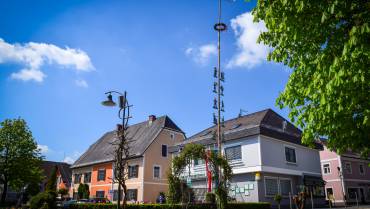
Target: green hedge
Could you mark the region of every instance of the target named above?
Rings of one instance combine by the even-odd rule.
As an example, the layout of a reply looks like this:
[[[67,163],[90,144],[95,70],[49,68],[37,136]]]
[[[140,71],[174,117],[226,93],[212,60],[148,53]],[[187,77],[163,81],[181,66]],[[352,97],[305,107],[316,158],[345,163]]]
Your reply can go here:
[[[164,204],[128,204],[126,208],[129,209],[181,209],[185,208],[183,206],[178,204],[174,205]],[[271,209],[271,207],[270,203],[229,203],[227,209]],[[70,209],[116,209],[116,205],[112,204],[74,204],[70,206]],[[186,208],[191,209],[216,209],[216,206],[213,204],[193,204],[195,205],[190,205]]]

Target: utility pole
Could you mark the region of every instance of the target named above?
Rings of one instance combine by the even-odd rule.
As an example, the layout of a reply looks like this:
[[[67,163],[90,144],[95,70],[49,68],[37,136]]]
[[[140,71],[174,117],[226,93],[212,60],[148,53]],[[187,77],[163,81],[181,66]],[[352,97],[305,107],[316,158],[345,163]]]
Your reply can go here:
[[[216,80],[214,83],[214,88],[213,92],[217,95],[214,99],[214,103],[213,108],[217,111],[217,117],[215,113],[214,112],[213,119],[213,120],[216,126],[217,124],[217,141],[218,155],[222,157],[222,146],[223,134],[222,130],[224,121],[224,116],[223,118],[222,112],[224,112],[224,103],[222,99],[224,88],[222,84],[225,80],[224,72],[222,72],[221,67],[221,32],[226,30],[227,26],[223,23],[221,21],[221,1],[223,0],[218,0],[218,22],[214,25],[214,29],[217,31],[218,37],[217,50],[218,48],[218,62],[217,67],[214,68],[214,77]],[[221,181],[221,168],[218,168],[218,183],[222,182]]]

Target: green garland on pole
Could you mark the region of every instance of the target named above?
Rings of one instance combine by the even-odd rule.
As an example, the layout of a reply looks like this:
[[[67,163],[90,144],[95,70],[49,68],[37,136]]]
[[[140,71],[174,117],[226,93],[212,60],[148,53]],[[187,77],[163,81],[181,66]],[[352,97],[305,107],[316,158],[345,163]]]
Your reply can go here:
[[[172,165],[171,172],[168,173],[168,179],[173,179],[169,183],[169,198],[179,196],[175,194],[176,189],[176,185],[180,185],[180,176],[184,171],[185,167],[189,165],[189,161],[196,159],[205,159],[207,156],[206,151],[203,145],[199,144],[187,144],[178,156],[175,156],[172,160]],[[222,167],[222,177],[219,185],[215,190],[217,205],[219,209],[225,209],[227,204],[229,182],[232,176],[232,171],[231,167],[228,163],[227,159],[213,152],[212,151],[208,157],[209,166],[213,174],[216,173],[218,167]],[[215,175],[213,175],[213,179],[214,181]]]

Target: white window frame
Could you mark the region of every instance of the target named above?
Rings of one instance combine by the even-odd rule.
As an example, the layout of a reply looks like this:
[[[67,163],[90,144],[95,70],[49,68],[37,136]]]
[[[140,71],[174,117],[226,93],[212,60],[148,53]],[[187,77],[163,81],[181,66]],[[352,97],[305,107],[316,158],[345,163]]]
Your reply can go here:
[[[344,165],[345,169],[346,174],[352,174],[352,166],[351,162],[345,162],[345,167]],[[349,167],[346,166],[349,165]]]
[[[170,136],[171,140],[175,140],[175,133],[172,133],[171,131]]]
[[[322,169],[323,173],[322,171],[323,175],[327,175],[331,174],[331,164],[328,162],[326,162],[322,164]],[[327,173],[325,173],[325,165],[329,165],[329,172]]]
[[[280,180],[288,180],[290,181],[291,193],[292,195],[293,191],[293,186],[292,179],[290,178],[278,177],[278,192],[281,196],[285,197],[289,197],[289,195],[282,195],[281,192]]]
[[[231,148],[239,147],[240,145],[240,153],[241,151],[240,159],[234,159],[230,160],[230,162],[241,161],[243,160],[243,151],[242,146],[243,148],[242,144],[234,144],[226,147],[224,147],[223,152],[223,154],[226,158],[226,149]]]
[[[284,158],[286,163],[288,164],[292,164],[296,165],[298,164],[297,149],[296,147],[290,145],[284,144]],[[294,149],[295,157],[295,161],[297,162],[291,162],[287,161],[285,152],[286,150],[286,148]]]
[[[366,173],[366,169],[364,163],[359,163],[359,174],[361,175],[365,175]],[[362,165],[363,171],[362,173],[360,168]]]
[[[106,197],[105,190],[96,190],[95,193],[95,197],[97,197],[96,193],[97,195],[97,192],[103,192],[104,194],[103,193],[103,198],[105,198]]]
[[[168,158],[168,145],[166,144],[162,144],[161,147],[161,157],[166,158]],[[163,147],[164,146],[166,146],[166,156],[164,156],[162,155]]]
[[[333,193],[333,195],[334,201],[336,199],[334,193],[334,188],[332,187],[325,187],[325,196],[326,200],[330,200],[329,199],[327,195],[327,189],[332,189]]]
[[[139,178],[139,167],[141,167],[137,164],[132,164],[128,166],[128,169],[130,168],[129,167],[136,167],[137,165],[137,177],[128,177],[128,179],[135,179]],[[129,171],[127,173],[128,176],[129,172]]]
[[[106,169],[104,168],[99,168],[97,174],[97,182],[102,182],[103,181],[104,182],[106,180],[107,176]],[[104,180],[99,180],[99,171],[101,171],[104,170],[105,172]]]
[[[264,185],[265,189],[264,187],[265,193],[265,197],[273,197],[276,195],[268,195],[267,192],[267,188],[266,179],[275,179],[277,180],[277,184],[278,190],[277,194],[280,194],[280,189],[279,178],[277,177],[269,176],[265,176],[264,179]]]
[[[162,174],[162,170],[160,165],[153,165],[153,179],[161,179]],[[155,177],[155,167],[159,167],[159,177]]]

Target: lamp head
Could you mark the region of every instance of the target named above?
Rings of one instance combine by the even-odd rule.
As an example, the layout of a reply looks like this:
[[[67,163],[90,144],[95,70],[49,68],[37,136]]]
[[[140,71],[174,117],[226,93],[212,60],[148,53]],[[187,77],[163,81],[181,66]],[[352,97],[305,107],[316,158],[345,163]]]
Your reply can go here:
[[[117,104],[113,101],[112,96],[109,92],[109,95],[107,96],[107,100],[102,102],[102,105],[111,107],[116,105]]]

